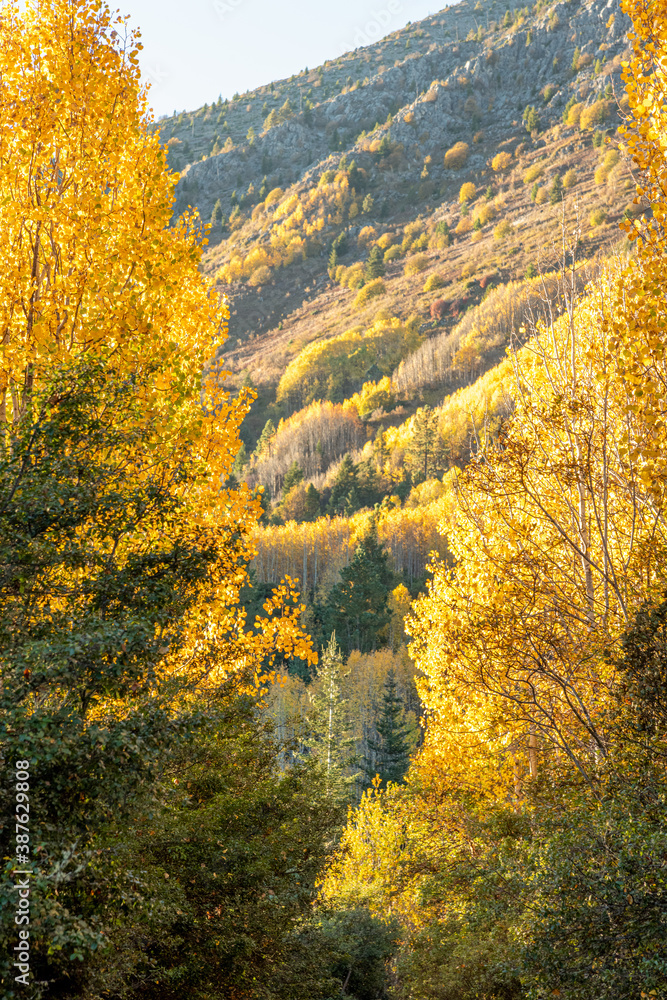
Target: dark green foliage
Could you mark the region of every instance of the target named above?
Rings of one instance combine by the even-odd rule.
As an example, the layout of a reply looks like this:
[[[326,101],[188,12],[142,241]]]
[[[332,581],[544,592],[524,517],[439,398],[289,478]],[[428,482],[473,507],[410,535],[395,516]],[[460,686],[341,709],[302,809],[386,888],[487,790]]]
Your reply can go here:
[[[600,148],[604,143],[604,132],[597,130],[593,133],[592,143],[595,148]]]
[[[266,422],[256,446],[254,453],[255,456],[260,456],[265,450],[270,457],[271,451],[271,445],[270,443],[276,432],[275,423],[269,418]]]
[[[217,223],[223,223],[223,214],[221,200],[217,199],[214,206],[211,217],[211,224],[214,225]]]
[[[380,634],[389,622],[388,599],[393,583],[393,575],[388,565],[388,556],[379,543],[375,531],[371,531],[358,546],[350,564],[341,571],[341,582],[332,588],[322,612],[325,628],[328,632],[335,631],[342,650],[347,655],[353,648],[368,652],[382,645]]]
[[[286,472],[283,482],[283,495],[285,495],[295,486],[302,482],[304,476],[303,471],[296,460],[294,460]]]
[[[438,475],[444,470],[446,462],[438,429],[438,413],[429,406],[424,406],[417,411],[414,420],[412,439],[406,452],[405,459],[406,468],[410,471],[414,482],[421,482]]]
[[[384,276],[385,272],[385,268],[383,252],[379,246],[375,245],[371,249],[368,260],[366,264],[364,274],[366,281],[371,281],[377,278]]]
[[[215,727],[187,754],[170,762],[164,790],[167,807],[135,818],[124,828],[119,850],[116,833],[108,831],[103,852],[115,857],[123,890],[133,907],[126,917],[130,925],[111,931],[112,948],[92,963],[93,985],[122,989],[127,1000],[178,1000],[185,995],[201,998],[241,995],[251,998],[281,1000],[329,995],[338,986],[325,967],[318,949],[308,957],[299,944],[300,919],[308,915],[316,893],[314,881],[323,861],[332,829],[342,822],[342,812],[326,797],[311,765],[296,763],[280,773],[276,767],[276,746],[269,730],[260,726],[253,701],[242,698],[220,707]],[[125,937],[134,924],[136,941]],[[107,906],[117,910],[116,899],[106,899]],[[141,871],[140,881],[131,873]]]
[[[0,453],[0,645],[3,675],[0,696],[0,745],[5,761],[29,758],[36,781],[31,789],[32,844],[41,847],[31,860],[35,864],[32,973],[36,980],[69,977],[74,996],[82,962],[103,944],[110,924],[109,899],[119,897],[119,870],[113,851],[104,865],[94,850],[95,836],[110,824],[130,822],[166,765],[168,754],[190,741],[204,721],[200,706],[188,705],[182,682],[159,682],[155,672],[167,649],[177,654],[183,640],[183,620],[223,545],[232,556],[241,550],[241,537],[233,534],[212,536],[189,525],[183,498],[199,470],[186,454],[171,467],[145,465],[145,422],[140,391],[151,387],[152,370],[124,380],[100,364],[54,369],[52,378],[33,394],[30,415],[17,425]],[[9,955],[14,916],[7,905],[2,915],[3,956]],[[5,824],[1,836],[2,857],[11,856],[10,828]],[[10,814],[9,787],[5,782],[0,801],[2,816]],[[123,709],[99,708],[104,699],[129,699]],[[141,479],[133,470],[143,462]],[[9,900],[5,885],[0,897]]]
[[[531,133],[539,131],[540,123],[539,115],[535,107],[536,106],[527,106],[524,110],[522,118],[527,132]]]
[[[375,725],[375,735],[368,736],[367,743],[369,753],[364,767],[368,780],[372,781],[377,774],[380,778],[381,787],[386,787],[387,782],[399,783],[407,772],[410,760],[409,727],[404,724],[404,704],[397,692],[397,687],[393,671],[389,671],[385,683],[382,703]]]
[[[385,921],[373,916],[366,909],[346,910],[331,914],[321,920],[321,935],[328,948],[333,973],[343,985],[343,994],[358,1000],[378,1000],[386,995],[387,975],[387,963],[395,950],[399,934],[399,926],[395,920]]]
[[[550,200],[551,204],[557,204],[561,202],[564,196],[562,178],[557,174],[554,178],[550,191]]]
[[[345,702],[341,694],[340,683],[343,664],[341,651],[337,644],[335,631],[322,649],[317,671],[319,683],[317,694],[312,695],[305,740],[308,758],[316,762],[327,797],[338,804],[346,804],[351,800],[353,788],[357,775],[355,770],[356,760],[355,742]]]
[[[328,513],[333,514],[350,514],[359,509],[361,505],[359,498],[357,474],[357,468],[348,452],[343,458],[334,482],[328,506]]]
[[[305,504],[305,520],[312,521],[318,518],[321,512],[320,501],[321,500],[319,492],[311,482],[306,489]]]

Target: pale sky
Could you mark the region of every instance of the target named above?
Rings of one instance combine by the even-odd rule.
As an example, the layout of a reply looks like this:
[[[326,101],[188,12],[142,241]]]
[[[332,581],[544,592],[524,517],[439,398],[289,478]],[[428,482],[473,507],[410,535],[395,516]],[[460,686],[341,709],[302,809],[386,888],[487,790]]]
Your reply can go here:
[[[349,50],[372,42],[411,21],[416,21],[443,8],[447,0],[264,0],[161,0],[109,0],[110,7],[130,16],[132,26],[140,28],[144,47],[141,63],[144,78],[151,86],[149,97],[156,116],[193,109],[217,99],[220,94],[224,98],[318,65]]]

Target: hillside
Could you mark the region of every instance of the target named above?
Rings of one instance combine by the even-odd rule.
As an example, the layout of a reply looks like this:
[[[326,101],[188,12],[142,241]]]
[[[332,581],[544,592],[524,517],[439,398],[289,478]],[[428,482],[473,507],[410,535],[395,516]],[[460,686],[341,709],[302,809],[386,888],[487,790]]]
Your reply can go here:
[[[241,473],[252,483],[263,482],[278,499],[290,464],[295,463],[319,489],[331,487],[342,455],[350,449],[360,459],[365,441],[376,438],[378,427],[398,429],[386,444],[407,438],[400,428],[423,402],[438,408],[449,394],[472,383],[502,358],[515,322],[513,303],[523,282],[557,267],[562,257],[562,224],[572,231],[578,260],[592,260],[619,242],[618,221],[633,212],[634,182],[613,137],[623,110],[617,102],[628,21],[614,2],[537,3],[533,8],[462,2],[323,66],[158,124],[173,165],[183,169],[177,190],[177,211],[191,204],[212,224],[204,264],[230,302],[230,333],[224,360],[237,384],[254,385],[259,396],[243,429],[246,451],[236,470],[254,449],[257,455]],[[327,401],[348,411],[332,418],[349,428],[352,413],[361,425],[320,447],[315,464],[292,437],[296,427],[310,424],[308,405]],[[393,445],[393,459],[384,470],[389,479],[376,496],[391,495],[398,479],[420,481]],[[285,458],[276,464],[274,446],[262,452],[275,426],[292,415],[281,431]],[[466,456],[462,445],[448,454],[436,473]],[[479,323],[495,326],[493,336],[479,334]],[[430,375],[415,375],[429,357]],[[543,293],[527,294],[532,306]]]

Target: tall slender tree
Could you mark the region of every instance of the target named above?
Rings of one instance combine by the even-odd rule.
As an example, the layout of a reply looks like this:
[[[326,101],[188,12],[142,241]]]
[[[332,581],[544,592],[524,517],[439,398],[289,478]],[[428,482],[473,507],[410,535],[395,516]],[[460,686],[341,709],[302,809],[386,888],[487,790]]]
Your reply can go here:
[[[364,770],[369,782],[378,774],[383,788],[389,782],[399,783],[407,772],[410,762],[410,727],[404,722],[404,704],[398,693],[394,671],[390,670],[385,681],[382,704],[374,727],[376,733],[370,733],[366,740],[367,751]]]

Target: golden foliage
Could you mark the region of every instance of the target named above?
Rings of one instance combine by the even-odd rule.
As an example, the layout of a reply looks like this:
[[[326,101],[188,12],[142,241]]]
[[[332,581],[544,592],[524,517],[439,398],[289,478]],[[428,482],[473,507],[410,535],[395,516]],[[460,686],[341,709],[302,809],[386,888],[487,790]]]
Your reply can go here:
[[[380,278],[376,278],[365,285],[361,288],[356,297],[354,302],[355,308],[360,309],[364,307],[373,299],[381,296],[386,293],[386,283]]]
[[[312,657],[309,642],[298,626],[299,610],[292,606],[289,581],[267,602],[257,638],[247,633],[237,601],[253,551],[249,536],[260,512],[248,489],[222,490],[240,444],[237,430],[252,401],[244,389],[235,401],[225,389],[225,373],[211,360],[225,339],[228,310],[200,269],[202,240],[199,220],[191,213],[171,223],[176,175],[168,172],[158,132],[151,131],[145,91],[141,87],[137,44],[123,20],[94,1],[55,0],[50,4],[5,5],[0,36],[0,164],[1,236],[0,309],[4,331],[0,348],[0,430],[5,444],[11,437],[11,425],[28,413],[34,392],[62,366],[73,372],[80,363],[100,365],[136,388],[138,429],[143,431],[141,455],[135,458],[137,478],[145,467],[162,469],[165,480],[180,482],[180,462],[190,463],[200,471],[180,500],[189,520],[169,527],[184,537],[208,538],[221,554],[197,590],[197,598],[183,624],[184,652],[168,669],[185,670],[184,663],[207,663],[206,682],[240,666],[247,667],[279,651]],[[148,551],[159,539],[141,538]],[[127,539],[115,539],[117,557]]]
[[[444,168],[457,170],[462,168],[466,164],[469,153],[469,147],[467,143],[459,141],[445,153],[444,160]]]
[[[417,254],[409,259],[404,266],[404,273],[409,276],[421,273],[429,267],[429,260],[427,256],[423,254]]]
[[[359,329],[354,329],[325,341],[311,343],[289,364],[282,377],[277,390],[278,401],[290,397],[308,402],[316,398],[326,398],[332,388],[348,379],[360,380],[372,365],[376,364],[384,374],[389,374],[402,358],[418,347],[421,342],[418,334],[395,318],[386,319],[378,318],[364,333]],[[359,294],[377,286],[376,281],[364,286]]]
[[[492,169],[496,172],[502,172],[507,169],[512,161],[512,156],[508,151],[503,151],[495,155],[491,162]]]

